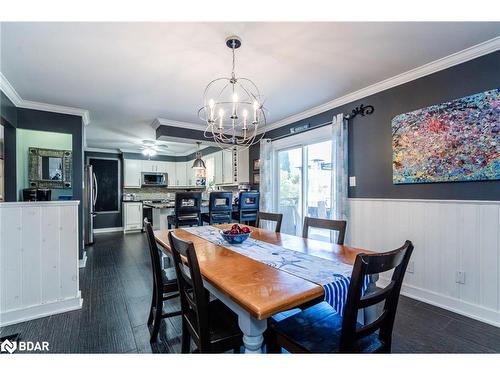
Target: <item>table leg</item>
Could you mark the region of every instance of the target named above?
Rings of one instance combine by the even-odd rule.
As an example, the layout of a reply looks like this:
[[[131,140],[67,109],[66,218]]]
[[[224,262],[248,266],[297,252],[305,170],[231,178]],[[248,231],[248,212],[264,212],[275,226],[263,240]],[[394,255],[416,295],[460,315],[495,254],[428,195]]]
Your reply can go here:
[[[238,323],[243,335],[243,340],[245,348],[245,353],[262,353],[263,338],[263,334],[267,328],[267,319],[259,320],[250,315],[249,313],[227,296],[208,282],[204,281],[205,288],[222,302],[238,316]]]
[[[264,340],[263,335],[267,327],[267,320],[258,320],[249,315],[249,314],[245,312],[238,315],[238,320],[239,326],[243,334],[243,341],[245,348],[245,354],[255,354],[262,353],[262,348]]]

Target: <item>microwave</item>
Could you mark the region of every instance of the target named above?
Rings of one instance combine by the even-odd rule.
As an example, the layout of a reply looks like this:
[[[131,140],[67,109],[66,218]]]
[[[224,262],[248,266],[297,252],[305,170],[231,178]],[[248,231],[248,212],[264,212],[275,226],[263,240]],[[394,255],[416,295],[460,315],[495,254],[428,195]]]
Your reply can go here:
[[[167,186],[168,178],[167,173],[149,172],[142,172],[142,186]]]

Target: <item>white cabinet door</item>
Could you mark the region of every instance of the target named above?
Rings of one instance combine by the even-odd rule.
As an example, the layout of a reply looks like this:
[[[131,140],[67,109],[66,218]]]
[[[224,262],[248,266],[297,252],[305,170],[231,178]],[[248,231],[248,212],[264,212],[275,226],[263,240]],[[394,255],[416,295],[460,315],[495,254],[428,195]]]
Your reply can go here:
[[[206,185],[208,186],[213,183],[215,183],[215,159],[214,154],[212,154],[205,157],[206,173]]]
[[[168,185],[169,186],[176,186],[176,169],[175,162],[163,162],[165,163],[164,166],[165,168],[164,172],[167,173]]]
[[[162,161],[158,161],[157,163],[156,161],[156,172],[163,173],[168,173],[168,166],[169,162]]]
[[[143,218],[142,207],[142,202],[123,202],[123,211],[124,231],[137,230],[142,229],[142,222]]]
[[[249,152],[248,148],[237,152],[239,153],[238,154],[237,161],[237,181],[239,184],[244,183],[249,183],[250,179],[249,172]]]
[[[156,168],[157,162],[155,161],[147,160],[143,160],[142,163],[142,171],[145,172],[156,172]]]
[[[222,165],[223,163],[222,179],[224,184],[230,184],[234,182],[233,179],[233,159],[232,150],[224,150],[222,151],[223,155],[222,158],[223,162]]]
[[[142,160],[124,159],[124,188],[140,188],[141,186]]]
[[[186,167],[186,185],[189,186],[194,186],[195,184],[195,175],[194,171],[192,167],[194,160],[191,160],[185,163]]]
[[[186,186],[187,184],[186,166],[186,162],[177,162],[175,163],[176,177],[176,186]]]
[[[222,152],[224,151],[219,151],[214,154],[214,176],[215,184],[222,184],[223,182],[223,163]]]

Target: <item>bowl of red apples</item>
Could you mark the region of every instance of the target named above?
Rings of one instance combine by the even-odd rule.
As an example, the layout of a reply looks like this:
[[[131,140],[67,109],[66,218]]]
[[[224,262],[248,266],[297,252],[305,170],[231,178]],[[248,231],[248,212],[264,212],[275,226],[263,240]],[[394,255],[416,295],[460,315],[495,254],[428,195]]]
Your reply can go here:
[[[231,244],[240,244],[247,240],[251,233],[250,228],[245,226],[241,226],[238,224],[234,224],[231,229],[221,230],[220,233],[224,240]]]

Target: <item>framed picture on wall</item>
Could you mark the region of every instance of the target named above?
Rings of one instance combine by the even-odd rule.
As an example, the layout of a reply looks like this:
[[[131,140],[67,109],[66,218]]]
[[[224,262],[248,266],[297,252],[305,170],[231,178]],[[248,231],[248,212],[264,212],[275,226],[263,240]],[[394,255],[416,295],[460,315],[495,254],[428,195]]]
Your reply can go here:
[[[253,170],[255,171],[259,171],[260,169],[260,159],[254,159],[253,162]]]
[[[255,184],[259,184],[260,182],[260,173],[254,173],[253,176],[253,180]]]
[[[500,116],[500,89],[494,89],[398,115],[392,120],[393,176],[393,184],[404,184],[467,181],[500,180],[500,160],[498,152],[498,120]]]

